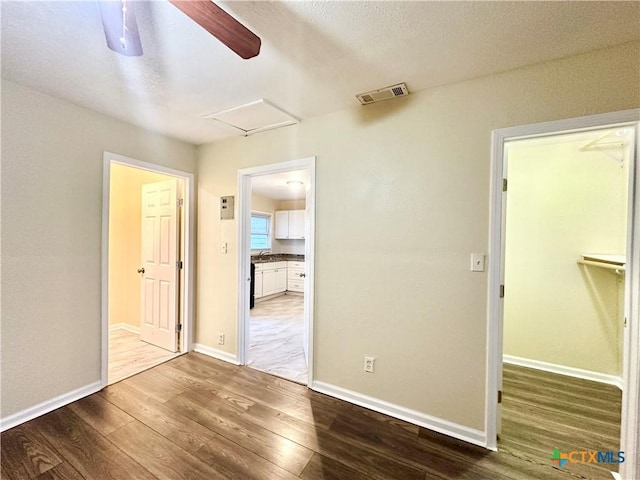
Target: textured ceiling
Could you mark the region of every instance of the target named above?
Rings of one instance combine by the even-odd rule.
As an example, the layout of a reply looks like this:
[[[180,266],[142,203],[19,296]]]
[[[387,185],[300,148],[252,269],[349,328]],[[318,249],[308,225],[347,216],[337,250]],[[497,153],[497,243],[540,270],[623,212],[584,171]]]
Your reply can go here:
[[[307,170],[297,170],[293,171],[252,177],[252,193],[261,196],[277,200],[300,200],[306,198],[306,187],[309,182],[309,175]],[[300,181],[304,185],[286,184],[290,181]]]
[[[2,76],[50,95],[197,144],[239,134],[234,130],[202,116],[263,98],[302,120],[358,104],[355,94],[405,81],[410,92],[640,39],[640,2],[427,2],[273,2],[223,2],[219,4],[263,39],[260,56],[244,61],[165,1],[135,2],[135,9],[144,51],[143,57],[123,57],[107,49],[97,5],[91,1],[17,2],[3,0],[0,4]]]

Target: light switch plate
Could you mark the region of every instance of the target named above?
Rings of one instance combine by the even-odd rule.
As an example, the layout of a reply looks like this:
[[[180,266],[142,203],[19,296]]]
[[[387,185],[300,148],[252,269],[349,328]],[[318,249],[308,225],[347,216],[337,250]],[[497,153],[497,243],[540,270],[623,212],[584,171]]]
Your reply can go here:
[[[478,272],[485,272],[485,258],[486,258],[485,254],[479,253],[471,253],[471,271]]]

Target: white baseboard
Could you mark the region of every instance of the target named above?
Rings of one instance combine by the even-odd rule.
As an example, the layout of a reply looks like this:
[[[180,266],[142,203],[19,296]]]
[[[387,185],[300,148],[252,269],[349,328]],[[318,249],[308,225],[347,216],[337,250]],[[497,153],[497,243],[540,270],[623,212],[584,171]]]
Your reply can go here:
[[[98,381],[91,384],[61,395],[16,413],[4,418],[0,419],[0,432],[4,431],[57,409],[94,393],[102,389],[102,382]]]
[[[488,446],[485,432],[454,423],[381,400],[336,386],[322,382],[314,381],[311,387],[313,390],[363,407],[440,433],[483,447]]]
[[[240,365],[236,355],[225,352],[202,344],[194,343],[193,346],[193,351],[233,364]]]
[[[109,331],[122,330],[123,330],[139,335],[140,333],[140,328],[123,322],[121,323],[114,324],[109,326]]]
[[[542,361],[529,359],[505,354],[502,359],[504,363],[516,365],[540,370],[567,376],[584,379],[616,386],[622,390],[623,384],[622,378],[612,375],[555,364]]]

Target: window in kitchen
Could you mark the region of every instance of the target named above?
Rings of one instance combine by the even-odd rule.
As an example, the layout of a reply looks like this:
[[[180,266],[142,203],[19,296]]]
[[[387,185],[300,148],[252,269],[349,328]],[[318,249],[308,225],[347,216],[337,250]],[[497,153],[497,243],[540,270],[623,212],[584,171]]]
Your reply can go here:
[[[251,216],[251,249],[261,250],[271,249],[270,227],[271,223],[271,214],[253,212]]]

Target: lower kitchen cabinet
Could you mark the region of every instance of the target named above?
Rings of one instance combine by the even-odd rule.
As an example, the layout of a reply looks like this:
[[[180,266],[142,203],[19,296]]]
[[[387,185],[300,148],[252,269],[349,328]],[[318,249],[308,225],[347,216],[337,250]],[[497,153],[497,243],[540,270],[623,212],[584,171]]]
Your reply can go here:
[[[274,270],[263,270],[262,291],[262,296],[267,296],[275,293],[275,274]]]
[[[256,264],[254,284],[254,298],[259,298],[274,294],[281,293],[286,291],[287,275],[287,261],[279,262],[268,262]]]
[[[304,262],[290,261],[282,261],[278,262],[255,263],[254,284],[254,298],[257,299],[267,296],[289,291],[304,293]]]
[[[255,273],[254,282],[254,299],[262,298],[263,294],[263,272],[256,269]]]
[[[288,261],[287,264],[287,290],[294,292],[304,292],[304,281],[305,277],[304,262]]]
[[[286,266],[283,268],[279,268],[274,270],[275,274],[275,293],[279,293],[287,291],[287,270]]]

